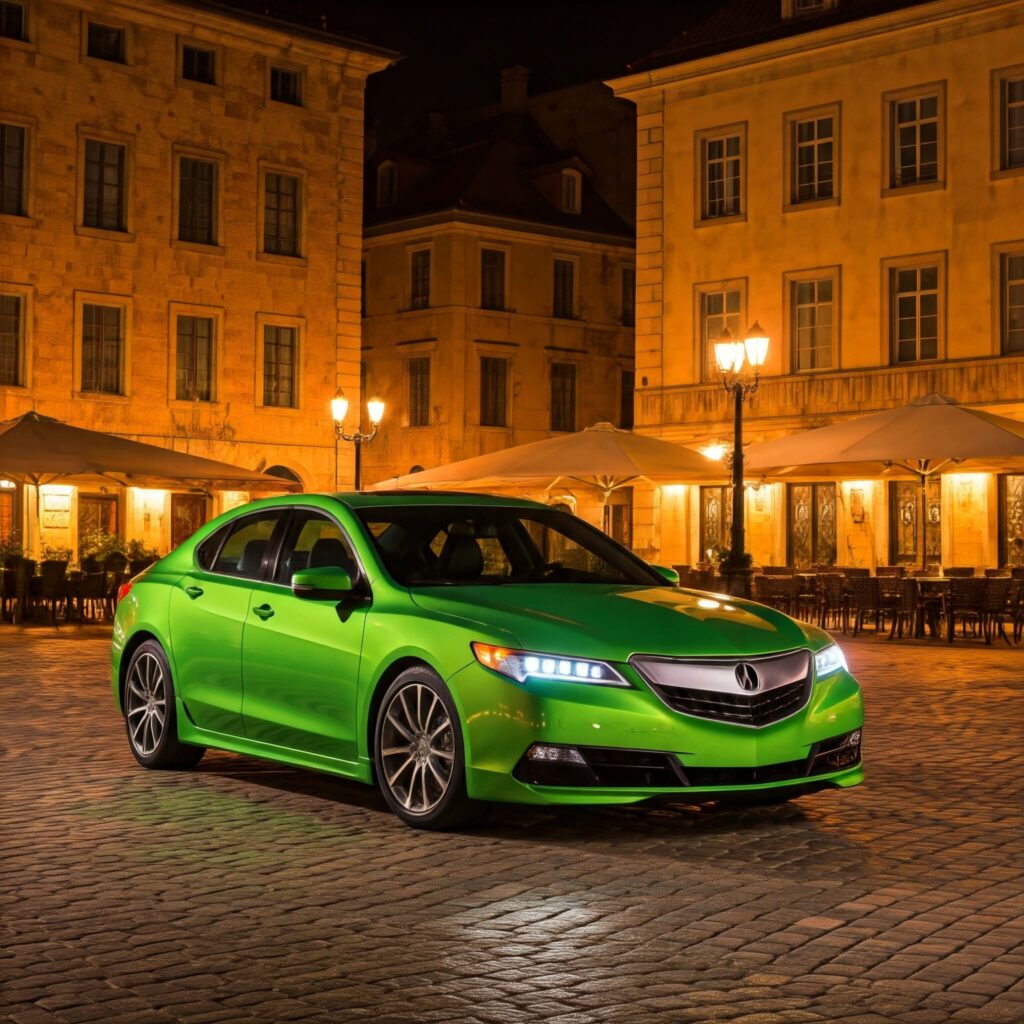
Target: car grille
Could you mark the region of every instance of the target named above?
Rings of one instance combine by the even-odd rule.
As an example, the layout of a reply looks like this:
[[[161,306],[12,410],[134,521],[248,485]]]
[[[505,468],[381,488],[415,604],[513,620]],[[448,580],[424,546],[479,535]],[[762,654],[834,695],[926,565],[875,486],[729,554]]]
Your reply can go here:
[[[733,786],[763,784],[798,779],[806,775],[808,763],[805,759],[755,767],[725,767],[715,768],[683,766],[689,785],[699,787]]]
[[[701,690],[661,687],[655,687],[656,692],[674,710],[697,717],[758,727],[767,725],[787,717],[799,710],[805,700],[806,683],[801,681],[762,694],[750,695],[732,695]]]

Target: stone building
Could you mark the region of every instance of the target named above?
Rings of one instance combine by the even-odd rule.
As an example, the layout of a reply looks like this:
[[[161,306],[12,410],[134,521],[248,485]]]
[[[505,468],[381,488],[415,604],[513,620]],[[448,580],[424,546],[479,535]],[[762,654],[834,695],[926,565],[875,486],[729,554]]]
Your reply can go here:
[[[724,325],[740,336],[758,319],[772,339],[760,390],[747,407],[747,440],[760,440],[891,406],[934,391],[1007,416],[1024,417],[1024,2],[1017,0],[730,0],[709,7],[705,19],[611,84],[638,107],[637,428],[694,446],[731,442],[731,406],[713,366],[712,344]],[[1007,557],[1007,542],[1024,530],[1024,476],[950,473],[935,483],[922,510],[913,482],[796,480],[747,488],[748,547],[761,563],[833,563],[863,565],[918,562],[917,525],[926,514],[928,559],[948,564],[993,565]],[[707,549],[727,543],[726,494],[719,488],[675,487],[637,495],[638,547],[666,562],[698,562]]]
[[[7,86],[0,94],[0,420],[34,409],[63,421],[298,479],[310,489],[334,486],[335,454],[329,403],[339,385],[358,398],[364,87],[368,75],[387,66],[396,55],[340,36],[213,3],[128,0],[4,0],[0,5],[0,63]],[[166,549],[210,515],[246,495],[173,494],[112,487],[101,493],[56,487],[62,515],[50,517],[45,542],[76,548],[79,534],[98,527]],[[35,514],[31,495],[0,484],[0,530]],[[341,483],[351,480],[350,452],[342,452]]]
[[[364,453],[364,479],[370,483],[421,467],[426,468],[604,422],[631,423],[633,404],[633,228],[613,206],[632,190],[632,110],[601,85],[528,98],[525,68],[503,71],[500,106],[453,119],[430,118],[424,131],[376,152],[369,166],[365,223],[364,381],[367,392],[377,391],[389,407],[386,427]],[[590,140],[602,140],[592,161],[581,152]],[[621,139],[617,162],[608,160],[608,141]],[[610,178],[611,203],[601,190],[604,176]],[[629,523],[618,516],[618,531],[627,536]]]

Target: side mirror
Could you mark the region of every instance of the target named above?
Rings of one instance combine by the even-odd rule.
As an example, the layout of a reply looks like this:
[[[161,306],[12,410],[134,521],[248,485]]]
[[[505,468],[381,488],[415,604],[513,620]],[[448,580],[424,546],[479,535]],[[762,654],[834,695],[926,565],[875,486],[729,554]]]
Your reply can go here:
[[[353,586],[351,575],[341,567],[320,567],[298,571],[293,574],[291,586],[293,592],[296,596],[309,599],[331,600],[340,601],[351,593]]]
[[[669,567],[659,565],[651,564],[651,568],[662,577],[670,585],[675,586],[679,586],[680,582],[680,575],[676,570]]]

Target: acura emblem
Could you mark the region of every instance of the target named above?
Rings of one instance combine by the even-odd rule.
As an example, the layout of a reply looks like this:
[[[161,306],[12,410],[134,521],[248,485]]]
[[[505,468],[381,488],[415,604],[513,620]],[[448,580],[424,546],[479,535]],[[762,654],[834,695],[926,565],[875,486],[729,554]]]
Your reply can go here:
[[[740,689],[749,692],[755,691],[759,688],[760,682],[757,672],[753,665],[746,663],[738,663],[735,669],[735,676]]]

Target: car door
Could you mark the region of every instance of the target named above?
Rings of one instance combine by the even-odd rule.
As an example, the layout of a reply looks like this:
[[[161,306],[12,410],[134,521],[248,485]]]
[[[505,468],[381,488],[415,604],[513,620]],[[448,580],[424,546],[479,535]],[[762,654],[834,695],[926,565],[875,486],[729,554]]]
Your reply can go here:
[[[274,508],[243,516],[231,522],[198,546],[195,565],[171,590],[169,612],[171,644],[179,692],[189,718],[202,729],[235,736],[244,735],[242,719],[242,640],[253,584],[263,575],[287,516],[287,509]]]
[[[346,762],[357,761],[355,711],[363,632],[370,604],[369,591],[343,528],[325,512],[312,509],[295,509],[270,579],[254,586],[243,638],[242,669],[244,695],[242,710],[246,736],[273,745]],[[342,601],[297,597],[290,589],[292,573],[303,568],[338,566],[350,572],[356,585],[352,596]]]

